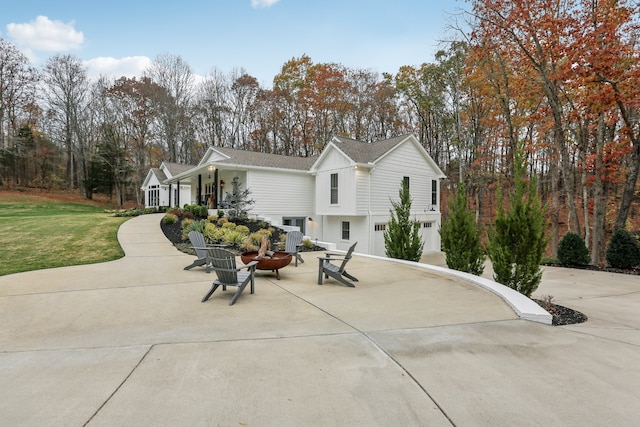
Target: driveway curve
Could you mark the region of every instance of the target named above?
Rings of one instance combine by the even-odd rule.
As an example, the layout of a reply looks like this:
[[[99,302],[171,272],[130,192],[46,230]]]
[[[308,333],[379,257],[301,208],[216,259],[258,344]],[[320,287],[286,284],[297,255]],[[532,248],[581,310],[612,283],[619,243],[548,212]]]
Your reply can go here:
[[[554,327],[521,319],[507,302],[492,292],[442,269],[355,255],[348,271],[360,279],[353,290],[329,279],[318,287],[316,253],[303,253],[305,263],[280,270],[281,281],[270,272],[257,271],[256,294],[245,292],[234,306],[227,306],[233,292],[216,292],[207,303],[199,303],[214,277],[203,269],[183,270],[194,258],[176,250],[160,232],[160,215],[145,215],[125,222],[117,233],[126,257],[112,262],[29,272],[0,277],[0,419],[3,425],[94,426],[134,425],[237,426],[286,426],[315,425],[390,426],[637,425],[640,408],[640,370],[637,357],[640,340],[637,315],[640,302],[638,276],[610,277],[606,273],[546,271],[539,291],[555,295],[555,301],[587,313],[591,320],[581,325]]]

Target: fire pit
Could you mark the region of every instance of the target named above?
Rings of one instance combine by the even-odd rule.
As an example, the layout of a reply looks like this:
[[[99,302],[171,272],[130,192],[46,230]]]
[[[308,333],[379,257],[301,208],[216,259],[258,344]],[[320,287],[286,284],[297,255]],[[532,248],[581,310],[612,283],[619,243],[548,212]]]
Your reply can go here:
[[[288,265],[292,259],[292,255],[286,252],[276,251],[269,257],[258,258],[258,252],[256,251],[242,253],[240,256],[243,263],[247,264],[254,260],[258,262],[255,269],[262,270],[270,270],[276,272],[276,278],[280,280],[279,272],[278,270]]]

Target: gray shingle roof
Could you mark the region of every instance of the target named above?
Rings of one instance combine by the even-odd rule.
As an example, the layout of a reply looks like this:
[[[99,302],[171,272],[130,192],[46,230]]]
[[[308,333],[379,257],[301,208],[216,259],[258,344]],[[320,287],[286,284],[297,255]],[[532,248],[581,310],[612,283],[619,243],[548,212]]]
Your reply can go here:
[[[241,150],[222,147],[214,147],[214,149],[231,158],[217,161],[215,163],[226,163],[250,166],[267,167],[284,169],[307,170],[310,168],[317,158],[315,157],[299,157],[279,155],[274,154]]]
[[[165,181],[167,178],[167,177],[163,171],[161,169],[157,168],[152,168],[151,170],[152,172],[157,178],[161,183]]]
[[[173,177],[179,174],[187,171],[195,167],[195,165],[186,164],[182,164],[169,162],[164,162],[164,164]]]
[[[407,138],[411,134],[406,134],[400,136],[384,140],[377,141],[369,143],[342,137],[336,137],[334,140],[335,145],[357,163],[372,163],[374,162],[389,151],[398,144]]]

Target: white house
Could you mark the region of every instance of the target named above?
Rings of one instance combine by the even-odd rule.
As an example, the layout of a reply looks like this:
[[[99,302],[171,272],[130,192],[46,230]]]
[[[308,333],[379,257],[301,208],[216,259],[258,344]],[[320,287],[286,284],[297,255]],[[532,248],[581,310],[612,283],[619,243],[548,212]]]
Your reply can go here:
[[[410,134],[370,143],[335,136],[327,145],[319,157],[308,158],[292,157],[211,146],[197,166],[189,167],[181,172],[168,174],[165,167],[166,180],[159,179],[155,187],[148,186],[154,181],[148,177],[144,187],[147,202],[168,199],[149,195],[158,186],[169,193],[177,188],[191,188],[188,200],[184,198],[182,190],[165,206],[191,204],[206,204],[213,210],[224,207],[224,196],[229,192],[233,178],[238,177],[242,188],[248,188],[254,201],[250,214],[279,226],[297,226],[312,240],[335,243],[337,249],[345,250],[357,241],[357,252],[385,256],[383,233],[389,221],[392,209],[391,201],[398,201],[402,182],[408,183],[412,200],[412,215],[422,224],[421,233],[425,242],[424,253],[440,251],[440,180],[446,177],[414,136]],[[162,177],[156,171],[154,177]]]
[[[191,194],[191,186],[182,184],[176,185],[169,184],[169,180],[175,176],[193,168],[195,166],[168,162],[163,162],[159,168],[154,168],[150,169],[141,187],[144,191],[145,195],[145,207],[150,207],[155,208],[163,206],[181,206],[185,203],[180,203],[181,200],[187,200],[190,204]]]

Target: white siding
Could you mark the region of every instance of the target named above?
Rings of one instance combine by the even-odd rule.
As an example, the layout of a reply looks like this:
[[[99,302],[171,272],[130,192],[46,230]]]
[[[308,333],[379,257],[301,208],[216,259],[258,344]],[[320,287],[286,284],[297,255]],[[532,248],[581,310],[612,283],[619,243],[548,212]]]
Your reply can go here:
[[[247,171],[247,187],[251,192],[250,196],[255,202],[249,214],[271,218],[274,224],[282,224],[282,216],[309,217],[315,214],[314,204],[314,178],[311,174],[293,172],[285,173],[281,171],[257,170]]]
[[[355,170],[355,183],[356,181],[355,190],[355,215],[368,215],[370,207],[370,169],[359,168]]]
[[[396,149],[377,164],[371,176],[371,209],[374,214],[382,214],[389,211],[392,207],[390,200],[398,201],[403,177],[408,176],[410,183],[410,192],[412,199],[412,212],[416,214],[426,212],[431,206],[431,181],[438,178],[434,171],[428,164],[426,160],[413,144],[406,143]]]
[[[348,250],[353,243],[358,242],[354,252],[367,253],[369,249],[369,243],[367,221],[367,217],[357,216],[330,216],[324,218],[324,222],[323,227],[325,231],[325,236],[323,240],[336,243],[337,250]],[[342,240],[342,231],[341,226],[343,221],[348,221],[350,224],[350,240]]]
[[[315,177],[316,211],[317,215],[353,215],[357,214],[358,198],[357,200],[356,170],[355,166],[343,155],[335,149],[331,149],[318,168],[319,171]],[[330,176],[334,173],[338,173],[338,204],[330,204]]]

